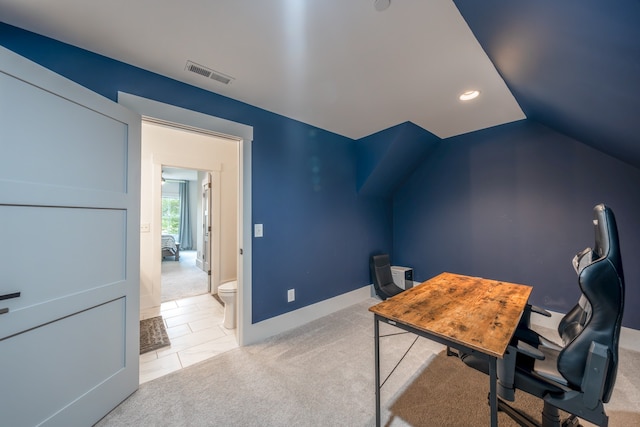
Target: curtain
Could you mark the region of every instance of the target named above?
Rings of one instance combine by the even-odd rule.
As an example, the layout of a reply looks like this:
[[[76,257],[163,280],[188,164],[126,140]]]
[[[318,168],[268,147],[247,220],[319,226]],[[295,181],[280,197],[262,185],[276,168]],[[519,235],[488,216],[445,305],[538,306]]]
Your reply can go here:
[[[180,182],[179,185],[180,213],[179,234],[180,248],[185,250],[192,249],[193,244],[192,242],[191,221],[189,197],[189,181],[185,182]]]

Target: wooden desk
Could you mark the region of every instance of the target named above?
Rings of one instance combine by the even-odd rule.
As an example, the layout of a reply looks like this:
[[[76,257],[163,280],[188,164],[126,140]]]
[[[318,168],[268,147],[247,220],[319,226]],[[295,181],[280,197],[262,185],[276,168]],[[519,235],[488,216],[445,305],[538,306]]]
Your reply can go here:
[[[497,427],[496,365],[498,358],[502,358],[513,335],[527,303],[532,288],[528,286],[448,273],[441,274],[370,308],[374,315],[376,380],[376,425],[380,426],[379,324],[379,320],[467,353],[473,353],[488,360],[490,368],[490,390],[491,426]]]

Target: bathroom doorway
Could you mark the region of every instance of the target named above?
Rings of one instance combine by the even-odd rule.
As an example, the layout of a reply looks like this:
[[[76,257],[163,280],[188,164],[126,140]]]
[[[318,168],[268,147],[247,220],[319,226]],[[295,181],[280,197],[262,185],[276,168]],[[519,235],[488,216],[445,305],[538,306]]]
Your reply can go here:
[[[168,123],[142,120],[142,187],[141,216],[149,215],[152,219],[150,230],[157,245],[150,255],[152,265],[149,272],[158,271],[153,290],[159,303],[173,299],[166,295],[161,277],[162,269],[177,269],[181,259],[193,261],[193,268],[205,272],[206,293],[216,294],[219,284],[239,279],[237,271],[239,251],[238,238],[239,158],[238,141],[191,128],[183,129]],[[203,206],[203,185],[208,185],[206,197],[209,206]],[[146,182],[152,183],[150,190],[145,192]],[[144,164],[150,165],[149,170],[145,170]],[[153,249],[154,243],[150,242],[149,248]],[[189,215],[182,216],[186,209]],[[146,242],[141,241],[141,250]]]
[[[251,169],[251,156],[253,137],[253,127],[248,125],[235,122],[149,99],[118,91],[118,102],[141,115],[143,120],[163,124],[170,124],[182,130],[203,130],[210,135],[219,137],[227,141],[233,141],[234,154],[236,161],[236,169],[232,172],[225,169],[225,174],[234,175],[237,180],[235,189],[237,198],[236,212],[233,217],[237,222],[232,228],[225,227],[220,230],[233,234],[235,247],[234,257],[236,261],[235,270],[237,277],[237,316],[238,324],[235,330],[235,336],[241,345],[257,341],[264,335],[264,330],[252,326],[252,294],[251,289],[252,241],[251,205],[252,200]],[[160,232],[158,227],[160,219],[159,210],[141,200],[140,269],[140,311],[160,308],[160,257],[158,252],[160,248]],[[169,153],[141,153],[141,191],[142,197],[152,198],[160,192],[161,166],[165,165],[215,171],[215,168],[202,164],[216,159],[215,155],[209,156],[206,145],[201,151],[187,150],[182,146],[182,141],[175,141]],[[212,286],[221,281],[214,278],[216,271],[221,271],[212,267]],[[181,164],[174,164],[177,158],[189,157],[188,162]],[[212,253],[215,263],[217,254]],[[217,182],[214,176],[213,185]],[[221,262],[222,267],[228,264]],[[220,238],[225,241],[224,235]]]
[[[142,123],[141,222],[144,230],[148,229],[149,233],[141,232],[141,285],[144,286],[145,275],[150,274],[155,303],[150,312],[141,309],[141,316],[161,316],[170,342],[166,346],[142,355],[140,361],[140,382],[142,383],[214,356],[238,346],[237,329],[224,327],[224,306],[214,296],[220,282],[237,280],[238,253],[239,193],[239,142],[192,128],[184,129],[171,123],[145,119]]]

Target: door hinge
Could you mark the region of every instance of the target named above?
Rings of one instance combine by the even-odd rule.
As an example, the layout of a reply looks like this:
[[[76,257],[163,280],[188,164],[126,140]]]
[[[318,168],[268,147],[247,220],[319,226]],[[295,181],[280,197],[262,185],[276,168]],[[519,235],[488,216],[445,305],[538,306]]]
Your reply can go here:
[[[239,250],[240,255],[243,255],[243,250],[241,247]]]

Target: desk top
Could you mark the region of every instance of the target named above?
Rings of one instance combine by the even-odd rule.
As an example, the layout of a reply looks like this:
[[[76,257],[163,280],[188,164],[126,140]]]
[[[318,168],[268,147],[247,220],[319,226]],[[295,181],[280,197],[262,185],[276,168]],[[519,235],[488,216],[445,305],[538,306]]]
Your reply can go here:
[[[466,346],[486,354],[502,358],[513,335],[529,298],[532,288],[529,286],[455,274],[445,272],[419,285],[409,289],[370,308],[370,311],[384,318],[389,319]]]

